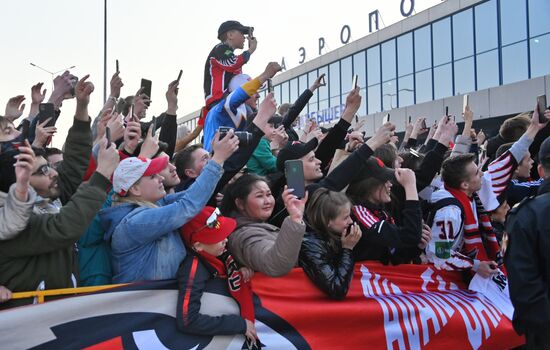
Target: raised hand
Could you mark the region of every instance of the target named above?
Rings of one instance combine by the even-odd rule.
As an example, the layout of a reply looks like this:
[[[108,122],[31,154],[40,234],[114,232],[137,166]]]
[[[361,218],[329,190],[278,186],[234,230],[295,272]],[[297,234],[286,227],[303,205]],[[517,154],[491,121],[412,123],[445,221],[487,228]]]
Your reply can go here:
[[[221,165],[237,150],[239,146],[239,142],[238,138],[234,135],[234,131],[230,130],[221,140],[219,131],[217,131],[212,142],[212,148],[213,152],[212,160]]]
[[[280,127],[274,130],[273,129],[272,142],[271,140],[272,149],[275,148],[277,149],[285,146],[289,138],[284,128],[285,127],[281,125]]]
[[[266,80],[271,78],[278,72],[282,70],[282,68],[279,63],[275,62],[269,62],[265,69],[265,70],[259,77],[261,83],[263,84]]]
[[[282,199],[291,219],[292,220],[297,223],[303,223],[303,216],[306,202],[307,202],[308,195],[307,190],[303,199],[299,199],[292,193],[295,189],[290,189],[285,184],[284,189],[282,195]]]
[[[172,115],[176,115],[178,107],[178,89],[179,83],[177,80],[173,80],[168,86],[168,88],[165,95],[166,97],[168,107],[167,108],[166,114]]]
[[[103,138],[100,142],[96,172],[102,174],[105,178],[110,179],[120,160],[120,157],[115,145],[113,143],[107,148],[108,143],[106,138]]]
[[[41,90],[44,83],[42,82],[35,84],[31,88],[31,100],[32,104],[36,104],[37,105],[43,102],[45,98],[47,90],[48,89]]]
[[[141,124],[132,119],[127,122],[124,134],[124,150],[130,154],[133,154],[136,149],[140,139],[141,135]]]
[[[322,81],[324,74],[322,74],[316,79],[309,89],[312,93],[317,89],[322,86],[323,86]]]
[[[12,122],[18,118],[22,116],[25,106],[23,102],[25,99],[24,95],[19,95],[9,99],[6,105],[5,112],[5,117],[12,121]]]
[[[76,85],[75,90],[75,96],[77,100],[77,104],[88,105],[90,100],[90,96],[93,91],[94,91],[94,84],[86,80],[89,78],[89,75],[85,75],[82,79],[80,79]]]
[[[121,89],[124,85],[121,78],[120,77],[120,72],[115,72],[112,77],[110,83],[110,96],[115,98],[115,100],[119,98],[121,93]]]
[[[152,158],[158,151],[159,147],[158,143],[159,143],[158,139],[159,135],[157,132],[154,137],[152,134],[154,126],[152,122],[148,130],[147,135],[142,144],[142,145],[139,156],[141,157],[148,158]]]
[[[342,232],[341,238],[341,242],[342,248],[353,250],[353,249],[357,243],[358,243],[361,238],[362,234],[361,230],[357,223],[353,223],[349,228],[349,233],[345,232],[348,230]]]
[[[253,38],[248,38],[248,44],[249,48],[248,50],[250,54],[254,53],[256,51],[257,47],[257,40],[254,36]]]
[[[413,187],[416,188],[416,181],[415,172],[410,169],[404,168],[400,168],[395,170],[395,175],[397,182],[403,186],[405,188],[409,187]]]
[[[361,105],[362,98],[360,94],[360,89],[357,87],[349,92],[348,96],[346,98],[346,106],[341,118],[351,123],[354,116],[355,116]]]
[[[15,194],[18,200],[25,202],[28,200],[28,191],[30,184],[30,178],[34,167],[35,159],[35,155],[28,141],[26,139],[23,144],[18,149],[20,154],[16,155],[17,159],[14,165],[15,166],[16,184]]]
[[[146,111],[149,107],[150,102],[151,104],[150,96],[148,96],[142,92],[143,88],[140,88],[134,98],[133,104],[134,106],[134,115],[136,115],[139,119],[143,119],[146,115]]]
[[[423,224],[422,231],[421,241],[418,245],[418,248],[422,250],[424,250],[428,245],[431,239],[432,235],[430,226]]]
[[[365,143],[374,151],[379,147],[389,142],[391,138],[395,133],[395,125],[390,122],[384,124],[377,130],[375,135]]]
[[[48,142],[51,138],[57,132],[57,128],[54,126],[47,127],[48,122],[53,118],[47,118],[44,122],[36,124],[36,134],[35,138],[33,142],[33,146],[37,148],[42,148],[46,146]]]
[[[273,91],[264,98],[259,107],[258,112],[256,116],[253,120],[253,122],[260,130],[264,131],[264,135],[269,130],[267,126],[269,118],[275,113],[277,106],[276,100],[275,100]]]

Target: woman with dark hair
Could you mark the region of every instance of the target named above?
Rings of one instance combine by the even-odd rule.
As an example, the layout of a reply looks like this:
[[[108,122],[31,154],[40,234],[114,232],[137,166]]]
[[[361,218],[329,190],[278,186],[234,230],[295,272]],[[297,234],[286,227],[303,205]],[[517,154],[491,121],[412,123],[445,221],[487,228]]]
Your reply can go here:
[[[286,185],[282,196],[285,207],[289,214],[285,219],[280,227],[266,223],[273,211],[275,200],[265,179],[259,176],[251,174],[245,174],[226,188],[221,206],[222,214],[235,218],[238,226],[229,238],[228,244],[229,250],[239,263],[252,269],[274,277],[282,276],[288,273],[297,263],[302,239],[305,231],[305,225],[303,221],[304,206],[307,200],[307,192],[304,198],[298,199]]]
[[[347,194],[351,197],[354,204],[352,211],[354,221],[360,225],[363,236],[354,250],[354,260],[377,260],[385,264],[392,264],[407,263],[419,256],[428,243],[432,233],[427,227],[423,227],[422,214],[417,192],[415,174],[411,169],[401,169],[391,170],[385,166],[383,162],[377,158],[371,157],[364,168],[347,189]],[[405,200],[403,209],[400,213],[402,225],[397,225],[395,219],[386,210],[386,205],[391,202],[392,181],[397,181],[405,190]]]
[[[354,271],[353,249],[361,237],[361,231],[358,225],[354,224],[350,216],[351,208],[351,202],[346,195],[340,192],[334,192],[322,187],[314,193],[308,202],[306,213],[308,220],[308,229],[304,237],[300,251],[299,264],[307,275],[317,287],[333,299],[342,299],[346,296]]]

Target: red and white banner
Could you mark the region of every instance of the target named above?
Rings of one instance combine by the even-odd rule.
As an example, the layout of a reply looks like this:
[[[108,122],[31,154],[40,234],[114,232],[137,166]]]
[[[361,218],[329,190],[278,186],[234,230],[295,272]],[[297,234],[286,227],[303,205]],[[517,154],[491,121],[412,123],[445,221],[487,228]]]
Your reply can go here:
[[[266,349],[459,349],[508,349],[524,344],[524,339],[515,333],[509,320],[483,295],[468,291],[458,273],[438,271],[429,265],[402,265],[394,267],[369,262],[357,265],[347,298],[342,301],[333,301],[317,290],[299,268],[282,278],[270,278],[257,273],[252,281],[255,294],[256,325],[259,337]],[[175,317],[177,292],[175,281],[158,281],[134,284],[122,288],[64,299],[0,312],[0,336],[2,348],[13,349],[161,349],[243,349],[244,339],[243,335],[206,337],[181,334],[176,329]],[[215,315],[238,312],[238,306],[228,295],[225,282],[217,281],[211,284],[202,299],[201,312]]]

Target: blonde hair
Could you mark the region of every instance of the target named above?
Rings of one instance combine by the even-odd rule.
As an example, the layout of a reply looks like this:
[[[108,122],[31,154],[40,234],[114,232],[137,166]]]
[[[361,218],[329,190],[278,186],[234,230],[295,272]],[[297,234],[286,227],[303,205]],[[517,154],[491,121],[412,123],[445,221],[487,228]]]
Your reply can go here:
[[[336,219],[340,214],[342,208],[346,205],[351,206],[351,201],[344,193],[332,191],[325,188],[318,188],[307,202],[306,214],[309,225],[319,234],[324,236],[331,241],[340,241],[340,233],[333,232],[328,226],[330,221]]]
[[[131,197],[125,196],[120,196],[119,194],[115,193],[114,193],[112,197],[112,206],[115,206],[127,203],[134,204],[138,206],[146,207],[151,208],[157,208],[158,206],[154,203],[148,201],[140,200]],[[139,183],[141,180],[141,178],[135,182],[132,186]],[[126,193],[129,193],[129,189],[128,192]]]

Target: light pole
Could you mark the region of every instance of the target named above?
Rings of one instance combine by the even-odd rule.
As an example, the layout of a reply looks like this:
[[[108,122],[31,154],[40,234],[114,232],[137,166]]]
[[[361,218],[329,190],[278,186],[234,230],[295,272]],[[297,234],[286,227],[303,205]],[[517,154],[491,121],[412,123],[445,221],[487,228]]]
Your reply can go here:
[[[403,88],[398,90],[397,93],[392,93],[388,93],[383,95],[383,97],[385,96],[389,96],[390,98],[390,109],[393,109],[393,97],[397,96],[397,94],[398,93],[402,91],[413,92],[414,92],[414,90],[406,88]]]
[[[107,0],[104,0],[104,74],[103,95],[103,103],[107,102],[106,101],[107,78]]]

